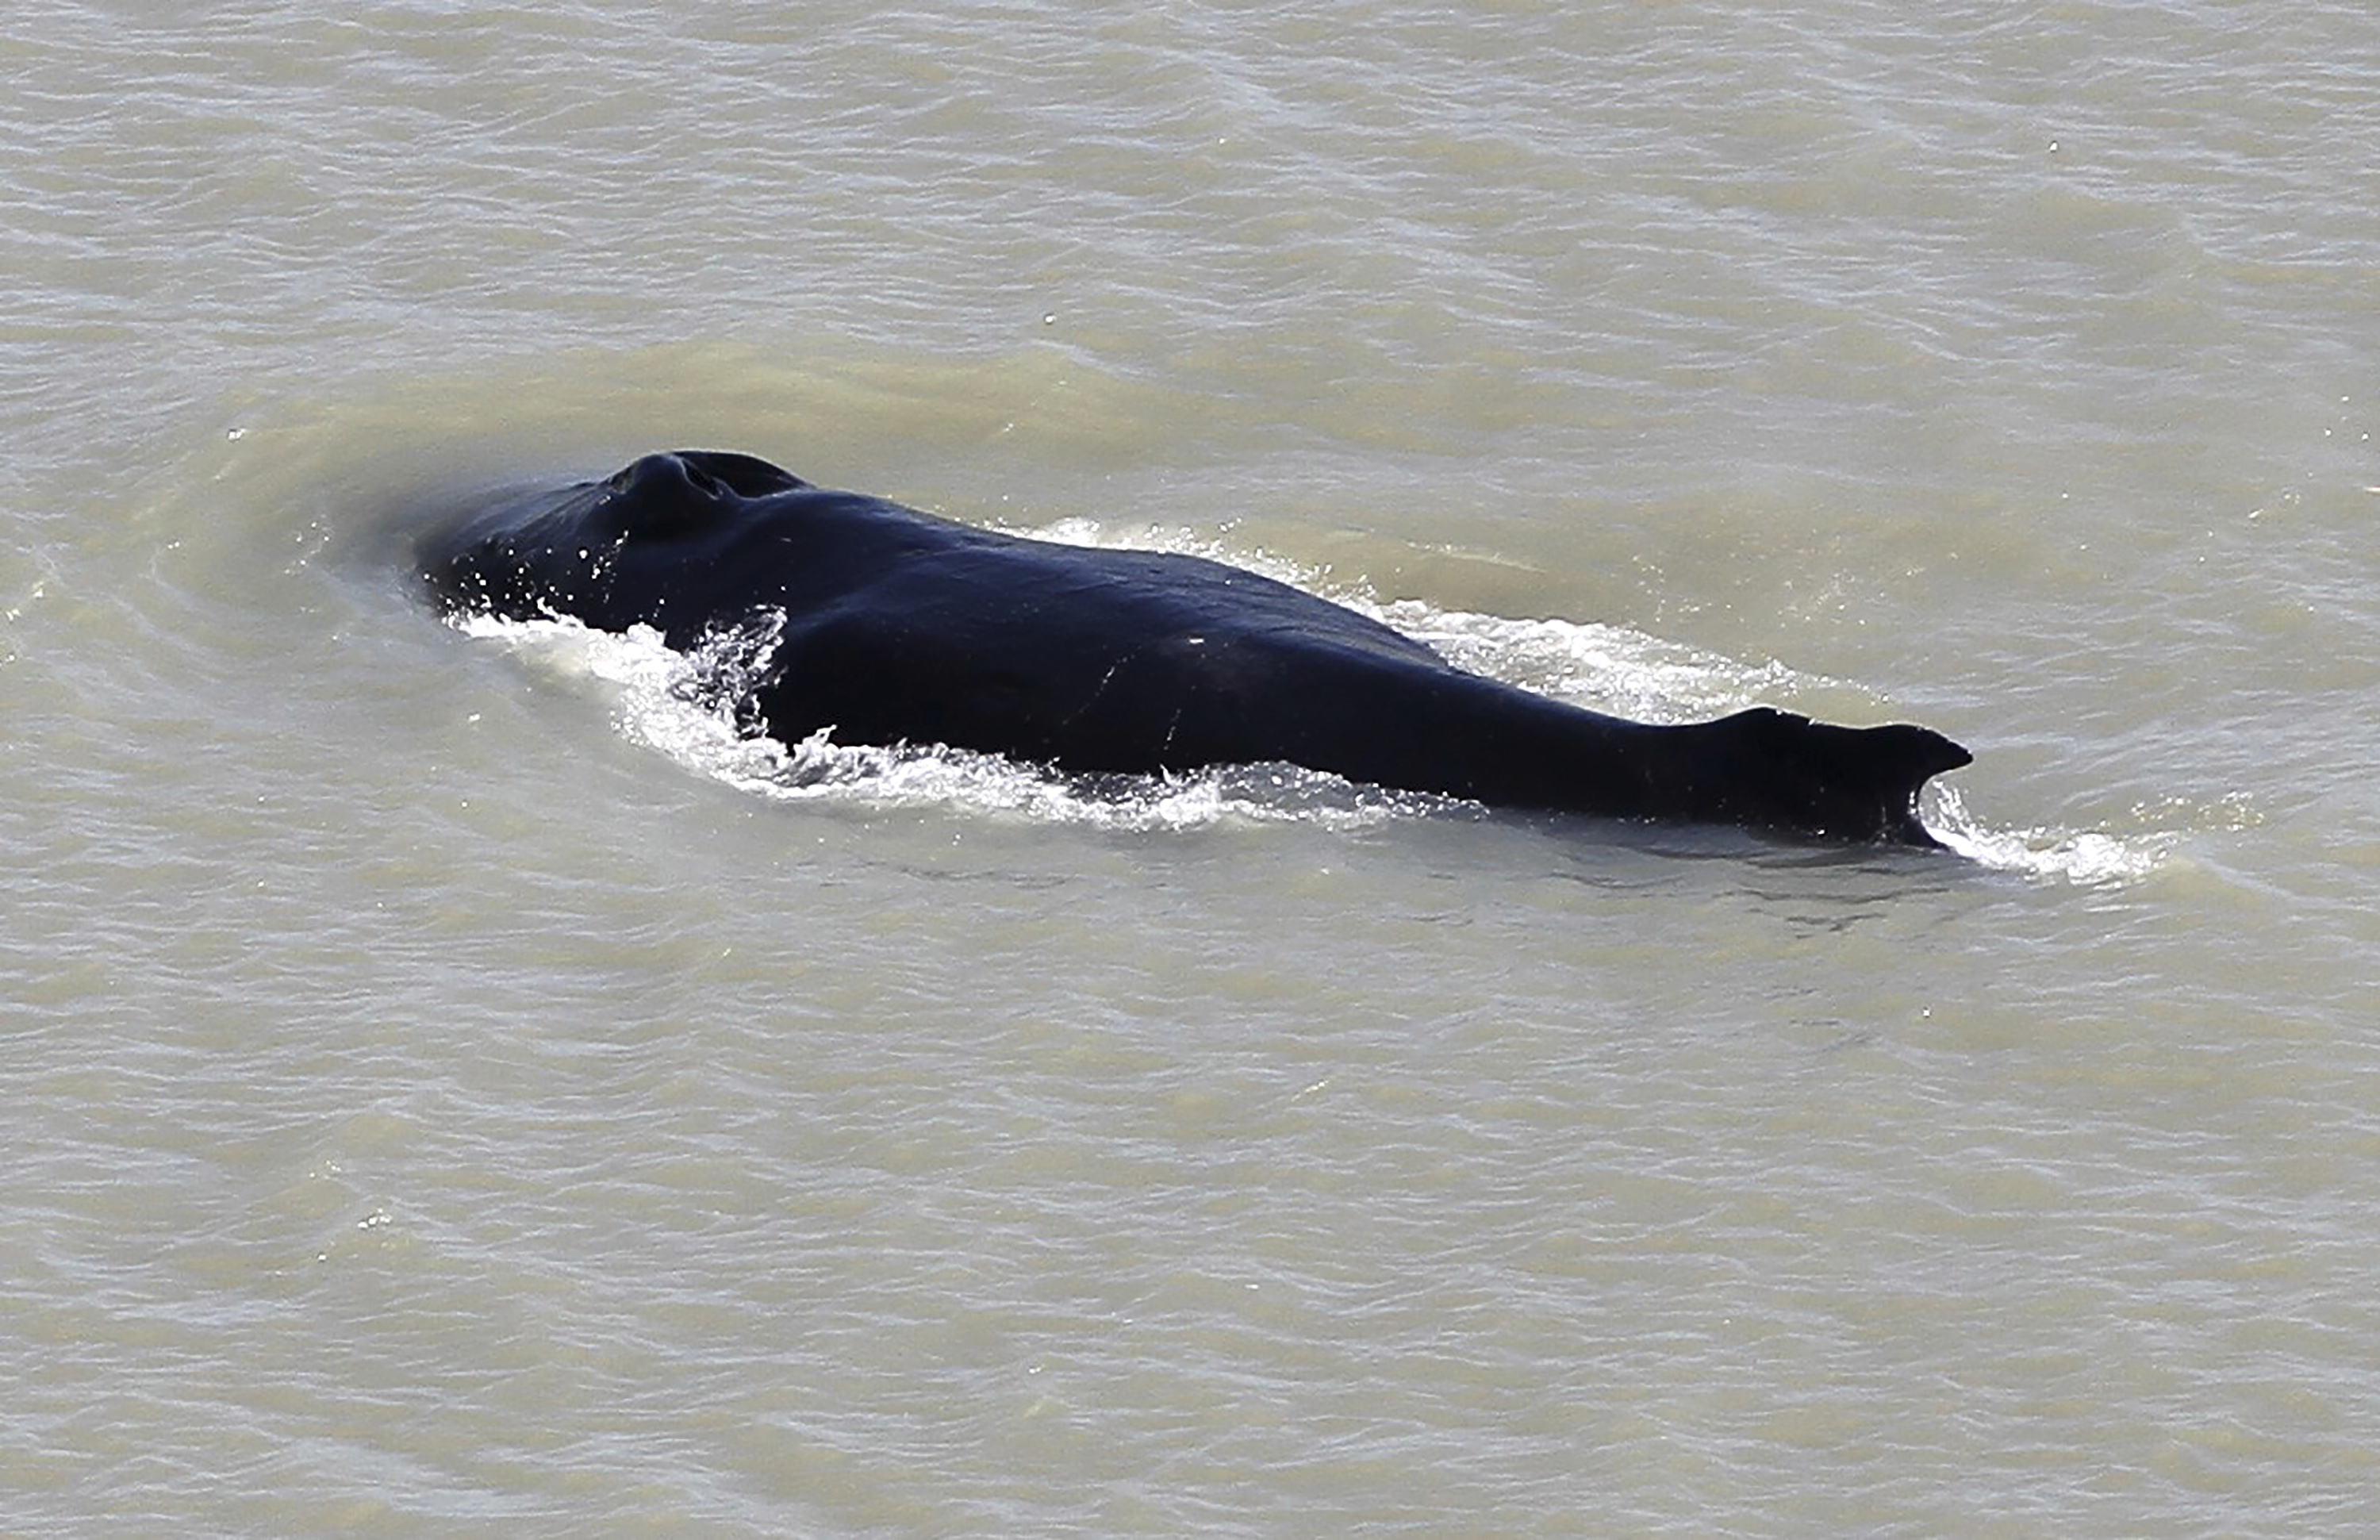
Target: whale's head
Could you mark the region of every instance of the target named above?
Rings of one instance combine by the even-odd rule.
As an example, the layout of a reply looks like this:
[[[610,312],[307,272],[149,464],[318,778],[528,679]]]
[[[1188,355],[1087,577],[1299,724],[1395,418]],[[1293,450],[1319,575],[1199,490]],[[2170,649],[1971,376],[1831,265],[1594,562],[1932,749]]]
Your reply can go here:
[[[415,552],[422,579],[443,612],[517,620],[571,617],[596,628],[617,631],[640,623],[670,629],[678,619],[671,600],[687,589],[682,574],[695,568],[711,575],[702,586],[719,611],[722,576],[735,573],[735,551],[768,527],[786,494],[809,491],[808,483],[762,459],[726,452],[687,451],[645,455],[607,479],[505,495],[423,538]]]

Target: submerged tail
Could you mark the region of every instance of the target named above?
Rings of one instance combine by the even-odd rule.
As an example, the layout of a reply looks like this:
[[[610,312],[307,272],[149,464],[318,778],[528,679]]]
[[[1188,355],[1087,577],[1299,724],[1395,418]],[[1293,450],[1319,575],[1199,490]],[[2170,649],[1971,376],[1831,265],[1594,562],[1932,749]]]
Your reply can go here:
[[[1725,766],[1725,772],[1702,785],[1730,820],[1833,841],[1888,843],[1929,847],[1941,845],[1916,817],[1917,795],[1929,777],[1972,763],[1969,751],[1939,734],[1910,723],[1850,729],[1769,708],[1755,708],[1687,731],[1708,735],[1709,763]]]

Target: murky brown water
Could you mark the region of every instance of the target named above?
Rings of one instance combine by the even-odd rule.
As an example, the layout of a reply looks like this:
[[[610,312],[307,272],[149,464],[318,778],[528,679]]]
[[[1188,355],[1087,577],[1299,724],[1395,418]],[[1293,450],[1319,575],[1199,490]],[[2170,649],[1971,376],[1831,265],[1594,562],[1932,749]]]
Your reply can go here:
[[[2379,422],[2380,27],[2358,6],[1173,7],[240,7],[184,24],[71,5],[0,47],[0,1527],[918,1533],[2360,1532],[2380,1517],[2380,1062],[2375,1060]],[[431,621],[403,582],[407,517],[462,487],[614,466],[684,443],[746,448],[805,474],[1021,530],[1221,553],[1384,612],[1477,666],[1578,699],[1686,717],[1763,698],[1840,718],[1925,720],[1977,750],[1933,811],[1969,860],[1430,811],[1258,773],[1092,795],[996,762],[757,753],[674,701],[664,654],[546,627],[467,637]]]

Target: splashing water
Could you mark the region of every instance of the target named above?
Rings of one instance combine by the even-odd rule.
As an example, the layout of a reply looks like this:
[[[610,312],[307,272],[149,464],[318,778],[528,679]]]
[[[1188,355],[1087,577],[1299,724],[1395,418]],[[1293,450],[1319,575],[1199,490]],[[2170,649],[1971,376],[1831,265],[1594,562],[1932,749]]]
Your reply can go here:
[[[2061,881],[2079,886],[2124,886],[2145,879],[2168,859],[2182,836],[2176,831],[2155,831],[2127,837],[2094,831],[2080,831],[2047,828],[1995,830],[1985,826],[1970,812],[1956,788],[1929,783],[1920,810],[1924,822],[1952,851],[1986,867],[2047,881]]]

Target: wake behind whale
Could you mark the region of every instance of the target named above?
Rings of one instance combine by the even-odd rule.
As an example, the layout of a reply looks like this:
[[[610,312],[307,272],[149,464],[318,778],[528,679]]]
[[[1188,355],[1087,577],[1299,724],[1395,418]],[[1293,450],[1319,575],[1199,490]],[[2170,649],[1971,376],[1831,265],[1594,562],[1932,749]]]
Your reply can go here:
[[[1469,799],[1495,806],[1639,819],[1732,824],[1825,841],[1937,844],[1916,817],[1916,794],[1930,776],[1971,762],[1965,749],[1921,726],[1843,728],[1762,706],[1706,722],[1655,725],[1586,710],[1453,666],[1425,644],[1343,606],[1238,567],[1180,553],[1064,545],[961,525],[862,494],[819,489],[762,460],[713,451],[645,456],[609,479],[512,496],[421,540],[422,577],[447,613],[518,620],[567,617],[606,633],[647,626],[679,651],[745,638],[732,707],[752,733],[792,746],[828,733],[840,745],[948,746],[1087,774],[1179,772],[1237,765],[1291,764],[1388,789]]]

